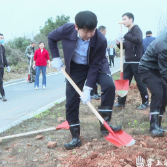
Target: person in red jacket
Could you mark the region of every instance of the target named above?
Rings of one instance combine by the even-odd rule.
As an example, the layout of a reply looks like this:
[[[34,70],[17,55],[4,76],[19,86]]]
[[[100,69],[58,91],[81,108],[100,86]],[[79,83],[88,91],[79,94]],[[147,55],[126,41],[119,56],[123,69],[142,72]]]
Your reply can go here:
[[[36,68],[36,72],[35,85],[34,85],[36,90],[38,90],[39,86],[39,79],[40,71],[42,71],[43,79],[42,81],[43,89],[46,89],[46,72],[47,60],[49,65],[48,65],[50,68],[50,60],[48,51],[43,47],[45,46],[44,42],[40,42],[39,45],[39,49],[35,51],[34,58],[33,68]]]

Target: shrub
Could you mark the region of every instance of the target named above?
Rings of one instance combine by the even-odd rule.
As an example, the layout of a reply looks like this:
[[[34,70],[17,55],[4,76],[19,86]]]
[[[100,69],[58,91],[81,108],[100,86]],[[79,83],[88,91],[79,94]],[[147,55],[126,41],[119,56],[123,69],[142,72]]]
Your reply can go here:
[[[23,52],[22,52],[18,49],[11,48],[9,45],[5,45],[6,54],[7,60],[10,66],[11,65],[16,65],[20,62],[26,62],[27,60],[27,59]]]

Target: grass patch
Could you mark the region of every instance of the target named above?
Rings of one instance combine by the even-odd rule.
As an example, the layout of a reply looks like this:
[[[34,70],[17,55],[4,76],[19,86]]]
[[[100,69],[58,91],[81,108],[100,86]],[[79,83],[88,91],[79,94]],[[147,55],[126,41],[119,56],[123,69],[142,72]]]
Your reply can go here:
[[[120,72],[118,72],[112,75],[114,81],[117,80],[121,79],[120,78]],[[134,80],[134,76],[131,82],[132,83],[136,83],[135,78]]]

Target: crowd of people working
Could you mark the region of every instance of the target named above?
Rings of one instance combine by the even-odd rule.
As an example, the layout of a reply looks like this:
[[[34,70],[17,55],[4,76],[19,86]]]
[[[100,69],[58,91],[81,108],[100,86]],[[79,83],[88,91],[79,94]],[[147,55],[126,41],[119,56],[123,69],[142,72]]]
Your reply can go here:
[[[44,42],[39,42],[39,49],[34,50],[36,43],[32,42],[30,46],[28,46],[25,53],[28,59],[30,77],[29,78],[29,82],[35,82],[34,87],[37,91],[39,87],[39,75],[41,70],[43,75],[42,85],[43,89],[46,89],[46,68],[47,64],[60,71],[62,66],[65,65],[66,71],[79,88],[83,91],[84,97],[80,97],[68,80],[66,82],[66,119],[70,126],[70,130],[72,137],[72,141],[63,146],[68,150],[81,145],[80,134],[79,105],[81,100],[85,104],[89,101],[94,94],[101,98],[101,103],[98,108],[99,113],[115,132],[122,129],[121,125],[113,126],[110,123],[112,116],[113,107],[125,107],[127,96],[122,97],[118,96],[118,101],[114,106],[115,94],[115,86],[111,74],[111,61],[114,67],[114,57],[116,53],[113,45],[110,45],[107,49],[107,41],[105,37],[107,28],[104,26],[97,27],[97,17],[92,11],[81,11],[75,17],[75,23],[68,23],[54,30],[48,34],[48,41],[49,47],[52,57],[52,62],[50,62],[49,53],[44,47],[45,46]],[[122,23],[128,30],[124,36],[121,32],[116,40],[117,47],[120,48],[120,40],[123,39],[123,48],[125,52],[125,60],[123,64],[123,78],[129,80],[130,85],[133,77],[134,77],[140,93],[142,101],[138,109],[142,110],[150,107],[150,130],[151,136],[158,137],[164,136],[164,129],[161,127],[162,117],[165,111],[167,100],[167,31],[166,27],[157,38],[152,37],[152,32],[150,31],[146,32],[146,38],[143,40],[143,34],[139,26],[134,24],[134,15],[131,13],[126,13],[122,15]],[[4,102],[6,100],[3,85],[3,79],[4,67],[7,67],[8,71],[11,71],[6,59],[4,46],[2,45],[4,37],[3,34],[0,34],[0,91]],[[64,57],[64,64],[61,60],[57,44],[60,40],[62,42]],[[108,132],[104,125],[100,123],[100,130],[103,136],[108,135]],[[97,85],[101,86],[101,95],[98,94]],[[149,103],[148,88],[151,93],[151,102]]]

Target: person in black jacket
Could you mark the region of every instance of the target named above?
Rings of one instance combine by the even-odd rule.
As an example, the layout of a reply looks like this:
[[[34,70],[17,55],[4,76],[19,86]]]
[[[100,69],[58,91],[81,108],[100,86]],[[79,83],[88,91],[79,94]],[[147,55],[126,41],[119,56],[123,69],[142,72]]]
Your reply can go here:
[[[146,38],[143,39],[143,52],[144,54],[146,50],[149,45],[152,41],[156,39],[156,37],[152,37],[152,32],[151,31],[147,31],[146,34]]]
[[[134,77],[137,83],[138,88],[140,92],[142,100],[142,104],[136,109],[140,109],[142,110],[148,107],[149,105],[148,93],[145,84],[144,85],[138,75],[138,67],[140,60],[143,55],[142,36],[143,38],[142,32],[138,25],[134,25],[133,23],[134,21],[134,17],[132,13],[127,13],[123,14],[122,18],[124,26],[128,28],[130,30],[124,36],[123,47],[125,50],[125,61],[123,65],[123,78],[129,80],[129,84],[131,84],[131,81],[134,75]],[[123,107],[125,106],[126,96],[124,97],[118,97],[118,103],[113,106],[117,107]],[[120,44],[118,40],[116,40],[117,46],[120,47]],[[121,38],[123,37],[121,33]]]
[[[167,103],[167,28],[161,32],[161,33],[147,48],[147,49],[140,61],[139,68],[139,75],[141,79],[146,85],[147,86],[151,93],[150,115],[150,130],[151,136],[158,137],[164,136],[163,132],[165,131],[161,126],[162,117],[165,111],[165,110]]]
[[[3,86],[3,79],[4,71],[4,67],[6,67],[8,72],[10,72],[10,66],[9,68],[8,63],[6,59],[5,50],[4,46],[2,45],[4,42],[4,38],[3,34],[0,33],[0,91],[2,98],[2,99],[4,102],[8,100],[6,99],[5,95],[5,92]]]

